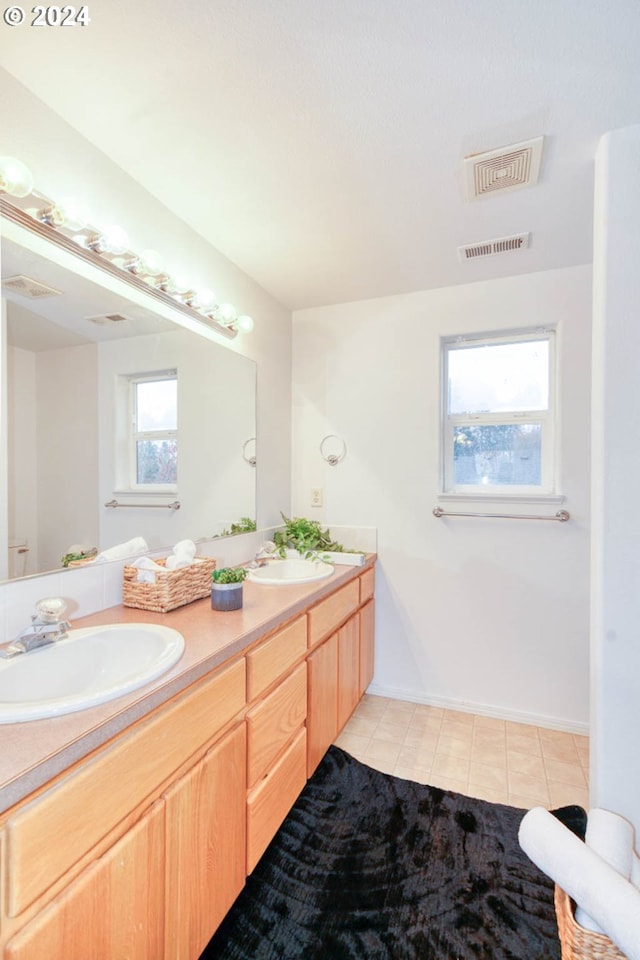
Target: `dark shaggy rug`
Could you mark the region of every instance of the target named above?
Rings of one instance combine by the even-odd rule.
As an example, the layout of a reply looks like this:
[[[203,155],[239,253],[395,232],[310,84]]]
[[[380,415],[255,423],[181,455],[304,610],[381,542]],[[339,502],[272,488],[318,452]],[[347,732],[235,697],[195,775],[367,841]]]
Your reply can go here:
[[[517,832],[524,810],[473,799],[452,792],[403,780],[371,769],[333,746],[307,785],[203,955],[206,960],[560,960],[551,883],[518,847]],[[554,813],[583,837],[587,817],[580,807],[566,807]]]

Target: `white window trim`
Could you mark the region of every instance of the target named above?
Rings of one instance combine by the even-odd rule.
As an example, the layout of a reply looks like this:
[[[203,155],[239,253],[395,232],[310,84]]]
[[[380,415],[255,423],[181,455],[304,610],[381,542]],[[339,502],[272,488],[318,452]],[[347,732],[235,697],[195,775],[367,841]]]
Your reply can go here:
[[[443,502],[562,503],[566,498],[558,492],[559,458],[557,440],[558,395],[557,382],[557,360],[558,348],[556,327],[542,329],[489,333],[441,338],[441,376],[440,489],[436,498]],[[479,415],[448,414],[448,358],[450,348],[463,343],[475,346],[532,341],[536,339],[549,341],[549,402],[547,411],[524,411]],[[511,423],[520,421],[543,424],[541,458],[542,474],[540,486],[510,485],[492,485],[484,487],[478,485],[453,485],[453,439],[455,426],[464,423]]]
[[[114,493],[126,493],[134,496],[138,494],[146,496],[173,494],[178,492],[178,484],[141,484],[136,482],[136,442],[145,439],[159,440],[164,439],[178,439],[178,430],[153,431],[135,432],[135,386],[140,383],[165,379],[177,379],[178,369],[165,370],[133,373],[119,376],[117,390],[117,408],[121,413],[117,417],[121,424],[116,437],[116,475],[114,487]]]

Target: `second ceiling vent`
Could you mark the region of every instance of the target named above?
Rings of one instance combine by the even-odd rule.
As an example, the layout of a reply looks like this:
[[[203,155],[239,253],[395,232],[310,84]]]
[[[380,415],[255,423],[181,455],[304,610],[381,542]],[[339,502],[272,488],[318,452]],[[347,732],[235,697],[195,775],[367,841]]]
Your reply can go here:
[[[544,136],[479,154],[472,155],[464,159],[465,189],[467,200],[473,200],[500,192],[510,191],[534,185],[538,182],[542,156]]]

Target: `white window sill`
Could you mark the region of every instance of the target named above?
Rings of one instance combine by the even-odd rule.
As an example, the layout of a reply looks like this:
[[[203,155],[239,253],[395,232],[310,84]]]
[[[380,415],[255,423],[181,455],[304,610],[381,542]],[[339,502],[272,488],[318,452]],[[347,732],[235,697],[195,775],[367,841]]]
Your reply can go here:
[[[477,503],[529,504],[563,504],[567,498],[563,495],[553,494],[512,494],[502,493],[498,494],[490,493],[441,493],[437,495],[437,500],[441,502],[460,503],[468,502]]]

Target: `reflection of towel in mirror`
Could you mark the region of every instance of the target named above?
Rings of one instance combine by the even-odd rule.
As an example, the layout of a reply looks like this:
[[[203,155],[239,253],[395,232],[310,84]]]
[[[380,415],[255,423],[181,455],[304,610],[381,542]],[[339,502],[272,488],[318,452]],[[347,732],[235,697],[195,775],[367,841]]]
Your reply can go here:
[[[148,557],[142,557],[129,564],[133,567],[138,568],[138,573],[135,579],[139,582],[150,583],[156,583],[156,571],[162,571],[166,568],[158,564]]]
[[[147,542],[141,537],[136,537],[126,542],[119,544],[100,552],[96,558],[96,562],[104,562],[113,560],[122,559],[142,554],[147,552],[149,548]]]

